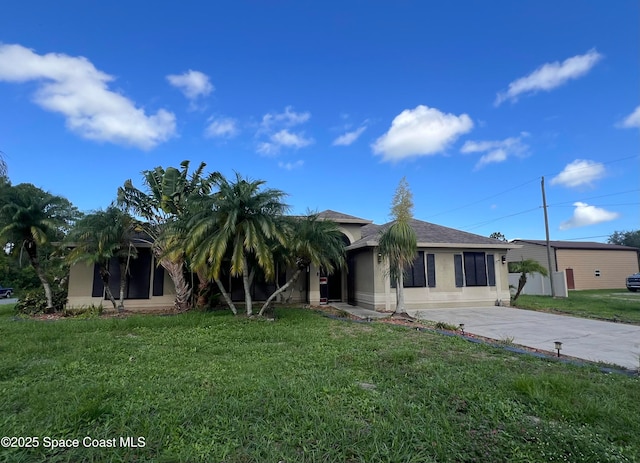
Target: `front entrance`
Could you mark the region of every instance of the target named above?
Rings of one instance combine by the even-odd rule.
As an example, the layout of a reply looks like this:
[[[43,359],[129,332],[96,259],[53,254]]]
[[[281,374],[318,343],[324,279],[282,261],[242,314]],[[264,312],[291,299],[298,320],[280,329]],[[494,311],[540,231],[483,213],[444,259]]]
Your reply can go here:
[[[350,285],[349,276],[351,272],[350,268],[344,269],[334,264],[334,271],[329,276],[324,269],[320,269],[319,276],[319,280],[320,304],[326,304],[330,302],[343,302],[343,289],[346,284],[347,299],[351,300],[349,285]],[[348,246],[350,242],[347,236],[342,233],[342,238],[344,246]],[[355,297],[353,297],[353,303],[355,303]],[[345,281],[345,276],[346,275],[347,281]]]
[[[339,269],[335,269],[333,273],[328,276],[328,280],[327,284],[328,288],[328,300],[331,302],[342,302],[342,271]]]
[[[329,275],[322,269],[320,272],[319,280],[320,286],[320,300],[321,304],[325,304],[329,302],[342,302],[342,271],[339,269],[335,269],[333,273]]]

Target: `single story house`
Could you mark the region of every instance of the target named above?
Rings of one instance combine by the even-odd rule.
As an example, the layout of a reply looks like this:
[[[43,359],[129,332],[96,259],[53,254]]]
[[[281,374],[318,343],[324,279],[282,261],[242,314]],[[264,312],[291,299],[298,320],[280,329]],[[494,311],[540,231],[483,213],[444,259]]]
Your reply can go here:
[[[407,308],[458,307],[508,305],[510,298],[508,280],[507,251],[517,245],[414,219],[411,224],[417,234],[418,248],[413,266],[405,270],[405,303]],[[323,270],[312,265],[286,293],[290,301],[315,305],[339,301],[379,311],[393,311],[395,307],[395,289],[388,275],[388,266],[378,250],[378,240],[381,232],[390,224],[376,225],[372,221],[330,210],[319,213],[320,218],[336,222],[343,235],[346,253],[346,267],[327,275]],[[133,260],[127,278],[126,309],[171,308],[175,292],[171,280],[156,263],[148,245],[140,244],[138,258]],[[68,305],[73,306],[104,303],[104,291],[95,269],[79,263],[70,269]],[[266,282],[257,275],[252,289],[254,301],[265,300],[276,288],[276,282]],[[244,298],[241,278],[226,276],[221,278],[232,299],[241,303]],[[278,276],[278,283],[283,284],[294,269],[282,269]],[[112,265],[112,285],[118,286],[117,265]]]
[[[594,242],[550,241],[551,255],[551,269],[556,272],[565,271],[568,290],[607,289],[625,288],[626,277],[637,272],[639,268],[638,254],[640,249],[633,247]],[[533,259],[549,270],[546,240],[528,240],[518,239],[511,242],[516,245],[507,253],[507,262],[515,262],[525,259]]]

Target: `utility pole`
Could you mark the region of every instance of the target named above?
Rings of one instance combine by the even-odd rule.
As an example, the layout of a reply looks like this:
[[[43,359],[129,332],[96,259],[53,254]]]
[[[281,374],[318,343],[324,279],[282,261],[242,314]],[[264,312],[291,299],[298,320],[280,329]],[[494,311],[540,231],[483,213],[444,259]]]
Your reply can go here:
[[[546,238],[546,242],[547,258],[552,297],[556,297],[553,274],[555,269],[552,265],[551,254],[551,249],[549,237],[549,230],[547,208],[545,191],[544,180],[544,175],[541,180],[542,198],[543,203],[544,215]]]

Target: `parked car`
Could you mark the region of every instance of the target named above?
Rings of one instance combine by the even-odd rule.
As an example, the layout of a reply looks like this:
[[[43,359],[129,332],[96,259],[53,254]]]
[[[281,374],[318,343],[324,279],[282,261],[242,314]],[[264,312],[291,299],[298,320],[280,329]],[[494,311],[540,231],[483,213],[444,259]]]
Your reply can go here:
[[[5,288],[1,286],[0,287],[0,298],[9,298],[11,297],[13,292],[13,288]]]
[[[626,278],[626,286],[629,291],[635,292],[639,290],[640,288],[640,273],[637,273]]]

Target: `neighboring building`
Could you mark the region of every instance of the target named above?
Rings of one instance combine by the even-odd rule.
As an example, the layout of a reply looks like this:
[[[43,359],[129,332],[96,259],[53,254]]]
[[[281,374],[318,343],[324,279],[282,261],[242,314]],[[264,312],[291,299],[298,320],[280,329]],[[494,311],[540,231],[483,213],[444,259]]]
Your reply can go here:
[[[405,303],[407,308],[458,307],[508,305],[510,299],[506,258],[508,250],[519,246],[513,244],[413,219],[411,223],[418,237],[418,250],[413,267],[407,270],[405,281]],[[318,214],[321,218],[335,221],[344,235],[347,266],[327,276],[322,269],[311,266],[286,293],[292,302],[305,303],[313,305],[339,301],[379,311],[393,311],[395,307],[395,290],[389,281],[388,266],[378,252],[378,237],[387,225],[376,225],[368,220],[328,210]],[[140,244],[138,258],[132,261],[125,306],[129,310],[172,307],[175,293],[171,280],[156,263],[147,245]],[[104,290],[95,270],[81,264],[71,268],[69,287],[69,305],[74,306],[104,303]],[[275,289],[276,285],[257,276],[252,289],[254,300],[265,300]],[[242,279],[226,276],[221,279],[234,301],[242,302],[244,298]],[[289,269],[279,272],[278,281],[281,285],[294,270]],[[112,289],[117,295],[118,277],[112,273]]]
[[[638,271],[638,248],[611,244],[592,242],[550,241],[551,255],[551,267],[553,271],[565,271],[568,290],[607,289],[625,288],[626,277]],[[515,262],[524,259],[534,259],[549,270],[546,241],[542,240],[513,240],[512,243],[522,246],[518,249],[511,249],[507,255],[508,262]]]

